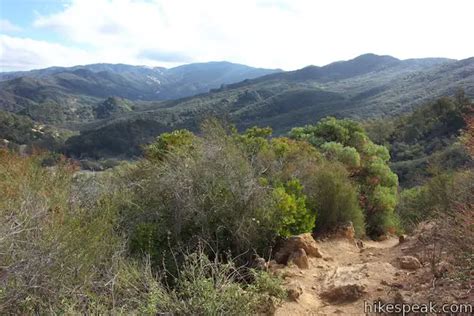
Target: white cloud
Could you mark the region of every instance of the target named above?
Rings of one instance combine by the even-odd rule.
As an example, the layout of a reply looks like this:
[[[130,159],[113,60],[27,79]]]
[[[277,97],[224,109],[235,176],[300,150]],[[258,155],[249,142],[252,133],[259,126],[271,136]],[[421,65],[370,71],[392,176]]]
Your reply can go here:
[[[64,46],[43,41],[39,41],[26,38],[13,37],[6,35],[0,35],[0,71],[25,70],[53,66],[69,66],[76,64],[87,63],[92,60],[93,56],[89,53],[78,49],[70,48]]]
[[[14,24],[8,20],[6,19],[0,19],[0,32],[7,33],[13,33],[22,31],[22,28]]]
[[[309,0],[242,0],[236,1],[214,0],[72,0],[61,12],[38,17],[34,22],[35,27],[61,33],[67,42],[87,48],[90,61],[131,63],[168,66],[191,60],[195,61],[228,60],[254,66],[293,69],[312,64],[321,65],[337,60],[348,59],[367,52],[392,55],[399,58],[438,56],[456,58],[466,58],[474,55],[474,43],[471,39],[471,14],[474,10],[474,2],[470,0],[445,1],[441,0],[357,0],[333,0],[329,1]]]

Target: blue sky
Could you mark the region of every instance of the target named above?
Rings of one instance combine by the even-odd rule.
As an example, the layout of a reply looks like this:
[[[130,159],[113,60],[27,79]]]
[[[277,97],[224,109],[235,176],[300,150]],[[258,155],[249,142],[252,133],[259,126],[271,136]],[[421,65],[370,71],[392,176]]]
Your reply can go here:
[[[310,64],[323,65],[333,61],[349,59],[365,53],[388,54],[399,58],[442,57],[461,59],[474,56],[474,42],[472,38],[472,13],[474,9],[474,1],[469,0],[257,0],[32,0],[0,0],[0,71],[26,70],[51,66],[66,66],[99,62],[136,64],[168,67],[185,63],[225,60],[261,67],[291,69],[301,68]]]
[[[59,0],[53,1],[49,0],[0,0],[0,19],[9,21],[14,25],[20,28],[22,30],[15,30],[8,32],[18,35],[31,37],[39,40],[54,41],[62,41],[62,39],[53,32],[46,30],[34,27],[32,23],[38,16],[50,14],[54,12],[59,12],[64,9],[65,2]]]

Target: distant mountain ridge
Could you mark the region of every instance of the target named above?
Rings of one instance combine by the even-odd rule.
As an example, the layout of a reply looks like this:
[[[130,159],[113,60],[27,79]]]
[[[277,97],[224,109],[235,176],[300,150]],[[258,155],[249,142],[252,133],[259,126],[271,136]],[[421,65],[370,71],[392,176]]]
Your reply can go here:
[[[24,72],[0,73],[0,105],[0,109],[26,115],[33,119],[53,123],[60,121],[89,121],[94,119],[95,107],[109,97],[116,97],[128,99],[135,102],[150,101],[159,101],[187,97],[206,92],[224,85],[281,71],[269,69],[255,68],[244,65],[227,62],[211,62],[207,63],[191,64],[168,69],[160,67],[135,66],[122,64],[97,64],[69,67],[54,67]]]
[[[310,66],[294,71],[285,71],[262,69],[224,62],[217,62],[185,65],[170,69],[123,65],[98,64],[68,68],[51,68],[32,72],[27,76],[22,72],[19,77],[0,82],[0,109],[27,116],[37,122],[49,124],[68,129],[81,131],[81,135],[70,138],[71,153],[91,155],[100,151],[106,155],[126,154],[135,155],[139,152],[140,144],[149,141],[159,133],[178,128],[196,129],[202,119],[211,116],[221,117],[235,124],[240,129],[256,125],[273,127],[275,134],[283,133],[292,127],[316,122],[324,116],[348,117],[359,119],[397,115],[438,97],[453,95],[459,88],[464,89],[467,97],[474,98],[474,57],[459,61],[445,58],[429,58],[400,60],[394,57],[365,54],[350,60],[337,62],[322,67]]]
[[[249,66],[227,62],[210,62],[184,65],[172,68],[137,66],[122,64],[97,64],[69,67],[57,67],[28,71],[0,73],[0,82],[20,78],[27,78],[36,79],[39,85],[44,79],[46,85],[56,85],[58,89],[65,89],[70,93],[79,94],[86,94],[91,96],[104,98],[110,96],[124,97],[133,100],[164,100],[185,97],[206,92],[223,84],[228,84],[281,71],[277,69],[254,68]],[[92,89],[81,81],[89,80],[96,85],[102,85],[96,90]]]
[[[457,60],[445,58],[426,58],[401,60],[387,55],[380,56],[375,54],[364,54],[347,61],[337,61],[324,66],[317,66],[311,65],[297,70],[272,74],[256,78],[256,79],[247,81],[244,83],[265,81],[273,79],[284,80],[302,81],[309,80],[315,80],[324,82],[347,79],[348,78],[374,72],[397,68],[405,68],[411,71],[421,70],[447,63],[454,62]],[[238,82],[236,85],[242,84]]]
[[[288,131],[291,127],[314,123],[325,116],[348,117],[359,119],[397,115],[411,110],[416,107],[441,96],[454,95],[458,89],[464,89],[468,97],[474,98],[474,58],[459,61],[455,60],[433,58],[401,60],[392,57],[367,54],[345,62],[339,62],[321,67],[312,66],[294,71],[271,74],[214,89],[211,92],[181,99],[147,104],[132,111],[119,116],[113,116],[100,122],[93,122],[82,127],[81,135],[73,137],[68,142],[70,154],[78,156],[138,155],[140,151],[140,143],[148,142],[160,133],[180,128],[196,130],[200,121],[210,116],[220,117],[235,124],[240,130],[255,125],[272,127],[277,135]]]

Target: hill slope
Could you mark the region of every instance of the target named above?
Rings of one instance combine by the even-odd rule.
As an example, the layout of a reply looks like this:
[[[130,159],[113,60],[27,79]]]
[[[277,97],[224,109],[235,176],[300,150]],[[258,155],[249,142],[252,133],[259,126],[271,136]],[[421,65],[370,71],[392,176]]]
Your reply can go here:
[[[227,84],[276,72],[280,70],[261,69],[227,62],[209,62],[211,63],[191,64],[169,69],[127,65],[97,64],[67,68],[57,67],[25,72],[0,73],[0,105],[0,109],[16,112],[25,111],[28,115],[30,108],[43,108],[52,104],[70,115],[67,120],[91,120],[90,107],[102,100],[111,96],[121,97],[136,101],[141,100],[164,100],[185,97],[206,92],[223,84]],[[82,116],[75,113],[81,110],[87,111]]]
[[[133,112],[84,126],[82,135],[73,139],[74,143],[95,144],[94,140],[114,130],[114,136],[122,140],[134,138],[130,134],[131,129],[139,135],[149,135],[141,140],[151,140],[154,135],[150,131],[149,126],[156,125],[159,131],[180,128],[195,129],[201,119],[210,116],[216,116],[232,122],[242,129],[253,125],[270,126],[278,133],[283,133],[291,127],[315,122],[321,118],[330,115],[339,117],[366,118],[400,114],[411,110],[416,106],[443,95],[453,95],[457,89],[464,88],[468,97],[474,97],[474,58],[458,61],[441,59],[401,60],[386,56],[364,55],[353,60],[331,64],[324,67],[311,66],[296,71],[273,74],[225,86],[207,93],[188,98],[156,103],[143,104]],[[139,145],[127,141],[127,149],[136,155],[139,151]],[[119,153],[108,148],[91,146],[86,152],[94,152],[98,150]],[[125,125],[131,127],[125,130],[120,127]]]

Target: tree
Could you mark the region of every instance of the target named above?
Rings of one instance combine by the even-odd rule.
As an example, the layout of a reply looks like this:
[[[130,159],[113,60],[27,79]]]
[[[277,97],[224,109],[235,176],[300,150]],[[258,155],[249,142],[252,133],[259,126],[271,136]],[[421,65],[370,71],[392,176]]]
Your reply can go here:
[[[394,212],[397,199],[398,178],[390,169],[388,164],[390,156],[386,147],[374,144],[359,123],[347,119],[339,120],[329,116],[316,124],[292,129],[289,134],[292,139],[305,140],[324,152],[326,157],[331,160],[342,162],[351,173],[351,177],[355,180],[359,187],[359,201],[364,210],[367,223],[367,233],[372,236],[380,235],[396,229],[397,221]]]

